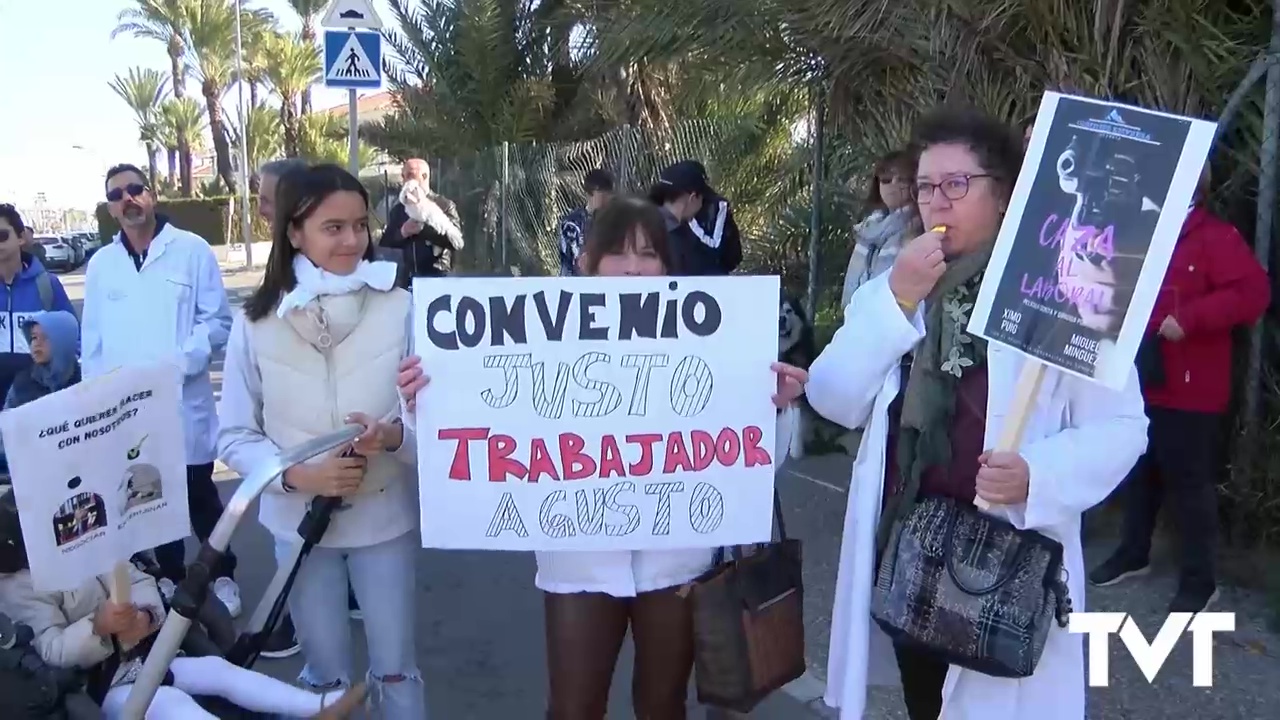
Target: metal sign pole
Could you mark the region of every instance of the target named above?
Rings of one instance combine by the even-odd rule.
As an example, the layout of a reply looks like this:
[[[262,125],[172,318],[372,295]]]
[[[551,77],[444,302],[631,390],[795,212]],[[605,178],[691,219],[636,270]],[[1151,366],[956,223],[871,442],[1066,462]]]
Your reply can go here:
[[[360,169],[359,164],[358,101],[357,92],[354,88],[348,90],[349,147],[349,171],[358,178]]]
[[[236,16],[235,28],[238,101],[241,127],[239,140],[240,160],[240,197],[242,240],[245,250],[245,268],[253,268],[252,249],[253,240],[250,213],[247,138],[249,122],[244,100],[243,51],[242,47],[241,6],[240,0],[236,0],[235,8]]]

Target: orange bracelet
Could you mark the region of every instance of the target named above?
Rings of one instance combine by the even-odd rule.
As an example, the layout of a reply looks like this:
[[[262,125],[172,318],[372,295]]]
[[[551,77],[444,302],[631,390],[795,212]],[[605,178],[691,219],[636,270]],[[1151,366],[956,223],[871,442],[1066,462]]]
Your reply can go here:
[[[906,312],[913,315],[918,306],[918,303],[911,303],[899,298],[895,293],[894,298],[896,303]]]

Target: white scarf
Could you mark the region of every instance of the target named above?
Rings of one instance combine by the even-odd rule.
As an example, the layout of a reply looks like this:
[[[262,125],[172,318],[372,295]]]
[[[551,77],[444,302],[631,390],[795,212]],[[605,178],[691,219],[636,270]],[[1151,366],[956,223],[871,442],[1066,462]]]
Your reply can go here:
[[[354,271],[347,275],[337,275],[319,268],[299,252],[293,260],[293,268],[297,282],[296,286],[281,299],[277,311],[278,317],[283,318],[291,310],[303,308],[311,302],[323,296],[349,294],[367,286],[380,291],[388,291],[396,284],[397,266],[393,262],[361,260]]]

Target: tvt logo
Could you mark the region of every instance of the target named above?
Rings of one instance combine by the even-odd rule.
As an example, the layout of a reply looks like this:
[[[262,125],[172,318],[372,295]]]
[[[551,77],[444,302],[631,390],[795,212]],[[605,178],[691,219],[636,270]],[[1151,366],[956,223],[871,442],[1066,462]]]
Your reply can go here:
[[[1153,640],[1149,643],[1132,617],[1125,613],[1113,612],[1082,612],[1070,614],[1067,632],[1088,634],[1089,686],[1106,688],[1109,684],[1109,635],[1117,633],[1150,684],[1164,665],[1178,640],[1185,633],[1191,633],[1193,660],[1192,675],[1194,687],[1211,687],[1213,678],[1213,633],[1218,632],[1235,632],[1235,613],[1171,613]]]

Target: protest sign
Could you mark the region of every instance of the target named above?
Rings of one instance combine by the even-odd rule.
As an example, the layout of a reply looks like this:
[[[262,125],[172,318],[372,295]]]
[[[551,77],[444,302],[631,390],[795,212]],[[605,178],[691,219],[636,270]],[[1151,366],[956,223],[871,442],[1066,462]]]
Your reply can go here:
[[[1214,123],[1113,103],[1052,93],[1044,96],[1025,158],[972,314],[969,332],[1018,350],[1048,365],[1119,390],[1126,382],[1209,151],[1216,127]]]
[[[134,554],[189,535],[185,450],[181,416],[181,372],[170,363],[151,366],[127,367],[81,383],[0,414],[0,425],[35,588],[48,591],[75,589],[89,578],[107,573]]]
[[[423,546],[438,548],[533,550],[622,550],[707,547],[765,541],[771,533],[776,422],[771,399],[777,381],[770,367],[778,352],[778,277],[647,278],[643,277],[419,279],[415,281],[415,347],[431,380],[416,402]]]

